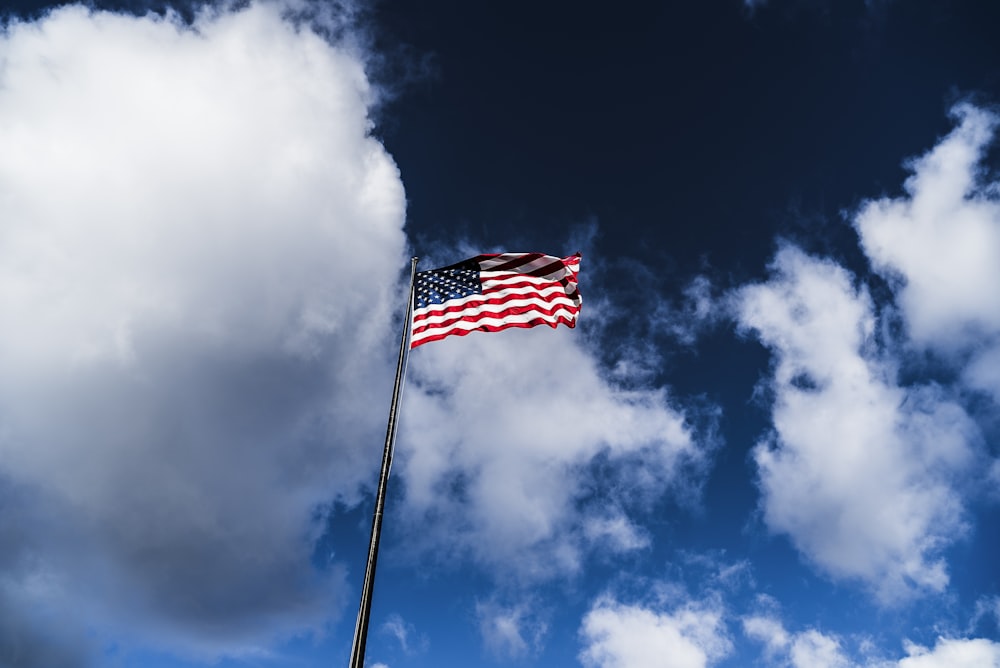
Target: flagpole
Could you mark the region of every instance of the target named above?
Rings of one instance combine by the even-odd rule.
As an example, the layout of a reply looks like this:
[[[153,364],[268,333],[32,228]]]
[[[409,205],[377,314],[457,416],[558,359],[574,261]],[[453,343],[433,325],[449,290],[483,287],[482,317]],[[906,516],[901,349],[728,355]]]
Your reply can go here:
[[[370,539],[369,550],[364,582],[352,646],[350,668],[363,668],[372,597],[387,484],[391,467],[398,421],[398,407],[408,354],[408,340],[411,326],[415,277],[418,258],[412,256],[410,285],[405,319],[400,345],[395,381],[390,409]]]

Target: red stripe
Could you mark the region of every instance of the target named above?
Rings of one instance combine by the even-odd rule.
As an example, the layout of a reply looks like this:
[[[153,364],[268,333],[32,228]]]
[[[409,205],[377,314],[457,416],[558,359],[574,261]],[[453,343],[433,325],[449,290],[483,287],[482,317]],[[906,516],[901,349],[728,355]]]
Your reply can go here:
[[[580,302],[571,296],[560,294],[552,296],[541,296],[537,294],[513,294],[503,297],[496,297],[456,304],[442,308],[425,307],[414,314],[414,322],[430,317],[446,315],[452,313],[458,313],[468,311],[481,310],[483,306],[500,306],[511,301],[523,299],[540,299],[546,303],[552,303],[556,300],[561,299],[569,301],[578,308]],[[537,305],[530,305],[530,308],[543,309]]]
[[[471,316],[456,318],[446,322],[414,327],[411,334],[415,337],[421,334],[434,331],[447,331],[453,329],[460,323],[475,324],[482,322],[494,326],[489,321],[501,321],[514,315],[537,315],[536,319],[532,318],[528,321],[550,321],[554,318],[558,320],[568,318],[575,320],[579,315],[579,309],[569,308],[562,308],[546,312],[538,311],[512,311],[500,317],[475,317]]]
[[[433,335],[411,344],[411,348],[415,348],[426,343],[442,339],[451,336],[464,336],[471,332],[478,331],[495,332],[510,328],[529,328],[540,325],[548,325],[555,329],[560,323],[571,328],[575,328],[576,318],[560,317],[557,321],[553,322],[539,319],[522,323],[506,323],[499,325],[489,325],[485,324],[475,329],[447,331],[439,334]]]
[[[576,291],[569,293],[560,285],[547,285],[542,290],[530,289],[526,291],[507,287],[492,289],[486,292],[469,296],[461,299],[449,300],[439,304],[431,304],[417,309],[415,314],[427,315],[444,314],[449,312],[479,308],[483,306],[498,306],[514,300],[522,300],[533,299],[545,303],[560,300],[566,300],[578,304],[582,302]]]
[[[456,312],[454,317],[442,321],[425,324],[419,324],[426,316],[415,317],[412,334],[418,334],[431,329],[447,329],[459,322],[476,322],[482,319],[502,319],[507,316],[531,313],[537,313],[541,315],[551,316],[560,311],[568,311],[576,316],[580,311],[580,305],[553,304],[551,308],[542,308],[536,305],[517,306],[495,312],[484,312],[477,308],[472,308]],[[434,317],[441,314],[433,313]]]

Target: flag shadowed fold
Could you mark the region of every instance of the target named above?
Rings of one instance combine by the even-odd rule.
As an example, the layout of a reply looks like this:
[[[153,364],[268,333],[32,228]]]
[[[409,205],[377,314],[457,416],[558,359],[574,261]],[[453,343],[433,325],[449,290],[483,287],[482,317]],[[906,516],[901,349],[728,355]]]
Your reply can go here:
[[[541,325],[574,327],[581,308],[581,300],[577,280],[581,257],[579,253],[562,259],[538,253],[504,253],[480,255],[450,266],[416,273],[411,348],[452,335],[464,336],[472,331],[498,331],[513,327],[525,328]]]

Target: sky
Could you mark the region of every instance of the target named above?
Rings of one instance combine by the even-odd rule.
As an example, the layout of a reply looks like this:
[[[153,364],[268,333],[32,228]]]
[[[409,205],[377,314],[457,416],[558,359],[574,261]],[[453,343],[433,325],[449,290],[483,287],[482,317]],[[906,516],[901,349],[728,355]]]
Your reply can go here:
[[[579,326],[480,333],[429,343],[409,357],[366,651],[368,668],[463,666],[913,668],[1000,667],[1000,92],[1000,5],[970,0],[729,0],[665,3],[254,0],[210,5],[138,0],[59,5],[3,0],[0,12],[0,660],[2,668],[298,668],[348,665],[412,256],[426,270],[485,252],[583,253]]]

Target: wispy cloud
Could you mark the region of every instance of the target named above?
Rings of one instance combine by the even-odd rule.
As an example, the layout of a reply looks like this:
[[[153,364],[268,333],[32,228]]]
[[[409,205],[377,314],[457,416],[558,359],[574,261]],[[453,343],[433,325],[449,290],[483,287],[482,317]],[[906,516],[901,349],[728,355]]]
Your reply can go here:
[[[982,596],[976,601],[975,612],[969,624],[967,632],[971,633],[976,626],[986,620],[1000,628],[1000,596]]]
[[[550,611],[544,608],[535,597],[527,596],[521,600],[511,603],[502,603],[497,598],[476,602],[475,611],[478,619],[480,633],[486,647],[498,658],[513,659],[522,659],[540,651],[548,630],[546,618]]]
[[[395,638],[399,644],[402,651],[407,654],[417,652],[425,651],[428,644],[428,639],[424,636],[418,633],[415,626],[405,620],[398,614],[390,614],[381,627],[382,632],[387,634]]]
[[[743,0],[743,4],[746,10],[751,14],[768,4],[768,0]]]
[[[48,626],[42,639],[49,647],[74,646],[50,635],[113,631],[126,648],[131,638],[205,658],[258,652],[276,636],[317,627],[335,610],[342,584],[338,568],[313,567],[316,507],[334,496],[350,500],[374,463],[362,459],[356,445],[378,440],[382,417],[367,409],[392,375],[389,361],[375,351],[388,335],[391,295],[404,254],[404,196],[397,169],[380,144],[369,136],[368,107],[374,95],[358,56],[282,19],[283,5],[254,4],[232,11],[205,9],[190,27],[172,15],[133,17],[75,7],[55,10],[37,23],[13,22],[0,36],[0,200],[4,210],[0,242],[0,491],[4,513],[7,565],[0,577],[0,610],[9,623],[17,610],[68,610],[73,616]],[[9,636],[0,633],[0,657],[22,649],[3,647]],[[34,623],[23,611],[16,624]]]
[[[705,332],[720,322],[726,313],[721,298],[714,293],[711,279],[704,275],[697,275],[682,289],[682,296],[678,304],[670,304],[664,300],[656,304],[651,315],[653,330],[659,333],[665,333],[684,346],[693,347]]]

